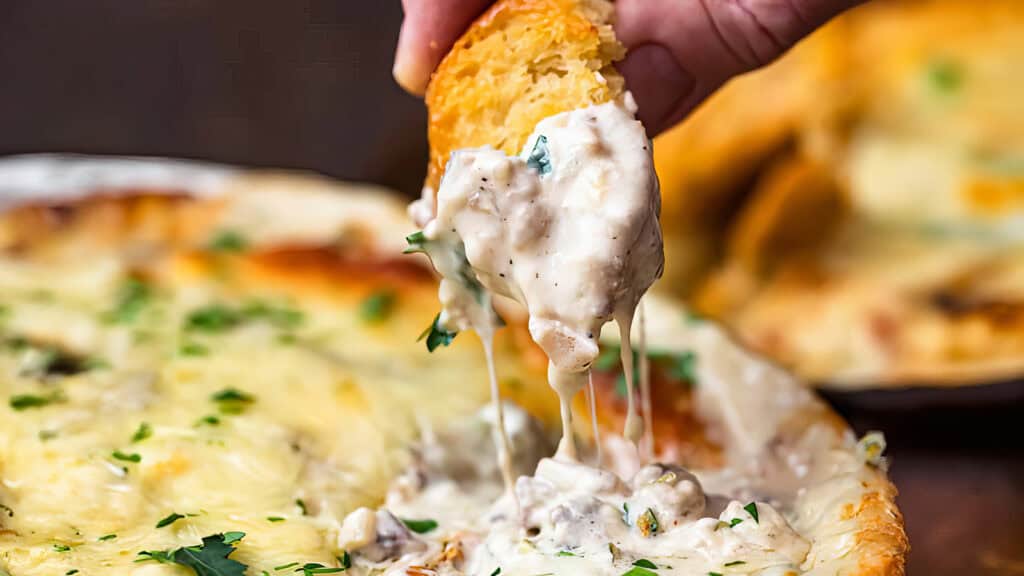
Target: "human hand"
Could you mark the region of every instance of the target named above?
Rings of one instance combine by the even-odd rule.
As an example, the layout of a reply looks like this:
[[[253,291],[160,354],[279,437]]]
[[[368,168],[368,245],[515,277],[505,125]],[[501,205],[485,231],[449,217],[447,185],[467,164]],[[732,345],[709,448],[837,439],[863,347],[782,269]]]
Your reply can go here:
[[[799,40],[832,17],[863,0],[617,0],[615,32],[630,52],[618,66],[639,106],[639,117],[651,135],[657,134],[678,122],[712,92],[733,76],[766,65]],[[490,0],[403,0],[404,16],[393,72],[398,83],[411,93],[422,94],[434,69],[462,33],[494,1]]]

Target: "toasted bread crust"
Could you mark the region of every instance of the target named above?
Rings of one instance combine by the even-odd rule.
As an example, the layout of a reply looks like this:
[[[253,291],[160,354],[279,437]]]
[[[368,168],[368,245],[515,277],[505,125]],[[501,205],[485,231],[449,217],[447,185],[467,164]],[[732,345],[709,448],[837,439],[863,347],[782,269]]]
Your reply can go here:
[[[624,57],[625,49],[616,41],[610,25],[612,6],[603,0],[501,0],[479,18],[459,40],[434,73],[426,94],[429,117],[428,132],[430,156],[426,186],[436,190],[451,152],[460,148],[490,146],[510,154],[517,154],[538,122],[555,114],[612,100],[623,93],[623,81],[611,63]]]

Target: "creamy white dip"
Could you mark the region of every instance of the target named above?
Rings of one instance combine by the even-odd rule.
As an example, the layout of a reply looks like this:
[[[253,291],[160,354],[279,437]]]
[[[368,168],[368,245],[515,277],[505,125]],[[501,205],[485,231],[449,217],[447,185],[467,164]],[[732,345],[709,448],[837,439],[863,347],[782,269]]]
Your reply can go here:
[[[427,250],[443,278],[440,289],[442,307],[441,326],[450,330],[475,329],[489,340],[490,304],[477,287],[518,301],[528,309],[530,334],[549,356],[549,381],[562,400],[564,433],[560,453],[574,459],[569,400],[586,385],[588,368],[597,356],[600,327],[614,318],[627,335],[640,298],[661,274],[664,262],[659,221],[660,199],[650,143],[642,125],[634,118],[635,106],[628,94],[625,99],[555,115],[540,122],[519,156],[511,157],[488,147],[453,152],[435,199],[429,194],[412,212],[423,218],[425,204],[436,200],[435,215],[424,226]],[[626,436],[636,440],[642,427],[631,405]],[[623,354],[624,362],[631,363],[631,354]]]

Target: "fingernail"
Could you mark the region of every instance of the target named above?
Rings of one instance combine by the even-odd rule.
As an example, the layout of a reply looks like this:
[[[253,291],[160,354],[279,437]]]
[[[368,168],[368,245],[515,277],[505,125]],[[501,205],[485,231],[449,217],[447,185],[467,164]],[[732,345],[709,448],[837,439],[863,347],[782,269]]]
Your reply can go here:
[[[401,27],[393,65],[392,74],[397,83],[404,89],[414,94],[420,95],[424,93],[429,76],[429,72],[424,71],[425,66],[411,42],[407,25],[408,20],[404,20]]]
[[[638,105],[638,117],[652,136],[668,127],[664,124],[670,120],[695,89],[696,83],[694,77],[680,66],[670,51],[660,44],[644,44],[631,49],[626,59],[617,66],[625,78],[627,87],[632,93]]]

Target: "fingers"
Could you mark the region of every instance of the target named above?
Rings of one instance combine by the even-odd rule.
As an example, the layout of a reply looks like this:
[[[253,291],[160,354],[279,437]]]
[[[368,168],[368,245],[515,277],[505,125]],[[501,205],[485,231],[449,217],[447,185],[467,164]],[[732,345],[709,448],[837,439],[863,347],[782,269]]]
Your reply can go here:
[[[807,34],[843,10],[860,2],[856,0],[620,0],[616,3],[617,13],[616,33],[631,51],[620,68],[638,103],[640,116],[651,135],[661,132],[679,121],[713,91],[731,77],[767,64]]]
[[[423,94],[427,86],[431,73],[461,34],[484,9],[491,4],[493,0],[403,0],[404,18],[401,29],[393,69],[393,76],[402,87],[413,94]]]

